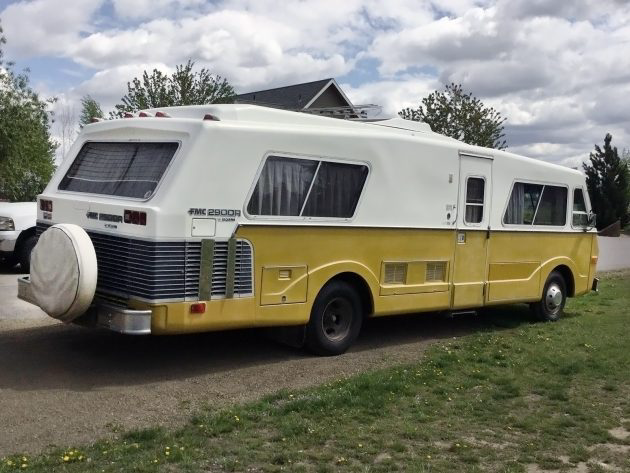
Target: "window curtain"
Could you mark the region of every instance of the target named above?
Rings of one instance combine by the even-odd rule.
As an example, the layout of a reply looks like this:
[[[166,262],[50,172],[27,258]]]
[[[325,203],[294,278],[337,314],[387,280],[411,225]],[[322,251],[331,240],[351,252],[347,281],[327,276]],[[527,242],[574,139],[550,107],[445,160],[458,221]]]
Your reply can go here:
[[[349,218],[353,215],[365,181],[368,171],[366,166],[337,163],[322,162],[306,205],[303,212],[303,216]]]
[[[267,159],[251,198],[248,208],[248,212],[253,215],[272,215],[295,216],[299,215],[318,164],[317,161],[284,158],[272,156]]]
[[[524,190],[524,183],[515,183],[507,208],[504,220],[506,224],[523,224],[524,220],[525,199]]]
[[[545,186],[543,192],[534,223],[534,225],[546,225],[563,226],[566,222],[567,196],[567,189],[555,186]]]

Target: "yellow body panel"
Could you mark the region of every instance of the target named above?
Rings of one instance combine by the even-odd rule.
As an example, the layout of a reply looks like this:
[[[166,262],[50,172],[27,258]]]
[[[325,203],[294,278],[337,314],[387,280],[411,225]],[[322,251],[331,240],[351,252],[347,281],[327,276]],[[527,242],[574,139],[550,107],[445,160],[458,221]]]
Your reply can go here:
[[[308,277],[306,264],[299,266],[288,266],[262,267],[262,285],[260,293],[260,300],[261,305],[289,304],[306,302]]]
[[[454,257],[455,261],[453,273],[453,299],[452,308],[457,309],[483,306],[484,298],[484,287],[487,276],[486,261],[487,256],[486,251],[488,239],[487,231],[458,231]]]
[[[342,273],[352,273],[364,279],[372,298],[373,316],[452,309],[474,308],[488,304],[539,300],[547,275],[560,264],[568,267],[574,278],[576,295],[587,292],[591,288],[595,267],[590,257],[597,254],[597,241],[592,233],[548,233],[467,231],[464,244],[455,230],[443,230],[260,225],[239,227],[236,237],[250,240],[254,249],[254,296],[206,301],[206,311],[202,314],[190,314],[190,302],[151,305],[135,301],[132,305],[136,308],[152,307],[153,311],[153,334],[209,331],[258,326],[300,325],[308,322],[312,305],[319,291],[332,278]],[[406,263],[404,281],[391,284],[385,283],[384,272],[387,262]],[[445,262],[443,280],[427,280],[427,264]]]
[[[488,258],[489,269],[488,288],[488,303],[527,302],[539,300],[543,286],[550,272],[555,268],[563,265],[569,268],[574,280],[575,294],[583,294],[590,289],[592,282],[589,272],[592,246],[594,235],[590,233],[577,233],[493,232],[489,243]]]

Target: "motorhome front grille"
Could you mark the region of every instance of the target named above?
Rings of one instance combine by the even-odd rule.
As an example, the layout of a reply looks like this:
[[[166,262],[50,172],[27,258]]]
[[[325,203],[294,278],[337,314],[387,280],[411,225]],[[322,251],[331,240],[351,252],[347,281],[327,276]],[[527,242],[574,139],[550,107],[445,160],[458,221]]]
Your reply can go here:
[[[248,241],[239,239],[235,241],[234,278],[233,295],[237,297],[253,296],[253,257],[252,246]],[[214,243],[213,260],[213,265],[211,291],[211,297],[226,297],[228,278],[228,261],[229,245],[228,241],[217,241]]]
[[[111,294],[126,298],[133,297],[149,300],[176,300],[197,299],[199,288],[199,275],[201,255],[201,243],[181,241],[157,241],[143,240],[87,231],[95,248],[98,266],[97,294]],[[38,222],[38,235],[49,226]]]

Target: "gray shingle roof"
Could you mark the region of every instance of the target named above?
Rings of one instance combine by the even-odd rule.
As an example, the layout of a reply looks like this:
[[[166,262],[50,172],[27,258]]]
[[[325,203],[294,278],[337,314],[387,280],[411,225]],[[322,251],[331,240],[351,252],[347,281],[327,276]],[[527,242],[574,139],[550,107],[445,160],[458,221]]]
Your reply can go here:
[[[287,109],[301,109],[313,99],[332,79],[328,78],[312,82],[305,83],[271,89],[251,92],[238,95],[234,98],[236,103],[256,103],[279,107]]]

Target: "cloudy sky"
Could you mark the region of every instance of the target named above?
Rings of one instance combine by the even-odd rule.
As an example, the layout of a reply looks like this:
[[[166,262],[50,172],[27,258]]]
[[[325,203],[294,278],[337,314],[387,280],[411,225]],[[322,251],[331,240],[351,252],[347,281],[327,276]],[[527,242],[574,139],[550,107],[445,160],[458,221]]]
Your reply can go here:
[[[449,82],[457,82],[505,115],[508,146],[514,152],[575,167],[609,131],[619,149],[630,147],[630,0],[621,0],[225,0],[48,0],[14,1],[0,0],[0,20],[6,36],[5,54],[20,68],[30,67],[33,86],[45,96],[58,96],[57,110],[79,108],[79,98],[88,93],[101,102],[105,110],[112,108],[126,91],[126,82],[148,69],[157,68],[168,71],[189,58],[230,80],[239,93],[334,76],[355,104],[372,103],[382,105],[384,113],[394,114],[403,107],[416,106],[422,97]],[[53,133],[59,136],[58,122]]]

